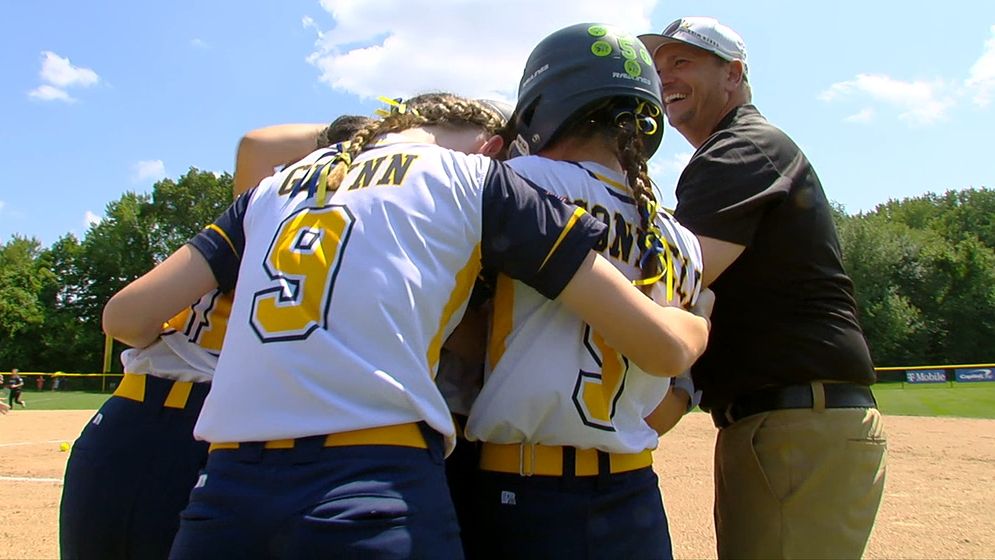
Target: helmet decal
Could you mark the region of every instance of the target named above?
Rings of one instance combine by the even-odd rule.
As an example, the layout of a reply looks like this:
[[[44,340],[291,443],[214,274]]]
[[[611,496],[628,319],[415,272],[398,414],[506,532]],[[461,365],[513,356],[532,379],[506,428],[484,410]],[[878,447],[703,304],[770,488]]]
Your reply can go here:
[[[543,39],[530,54],[520,83],[516,108],[510,123],[518,140],[526,144],[529,153],[538,153],[580,112],[602,102],[612,102],[622,108],[615,121],[620,125],[632,123],[644,134],[644,150],[647,157],[651,156],[659,146],[664,126],[659,78],[648,50],[635,36],[613,25],[593,23],[584,23],[560,29]]]

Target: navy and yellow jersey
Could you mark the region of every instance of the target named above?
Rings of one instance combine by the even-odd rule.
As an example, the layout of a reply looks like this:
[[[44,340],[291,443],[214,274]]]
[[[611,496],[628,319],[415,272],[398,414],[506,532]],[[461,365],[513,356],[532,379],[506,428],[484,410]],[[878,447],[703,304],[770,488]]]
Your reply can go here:
[[[195,432],[198,438],[216,442],[275,440],[424,421],[452,441],[454,430],[448,409],[433,381],[442,344],[461,318],[482,265],[523,281],[544,297],[556,298],[600,236],[605,226],[585,212],[526,181],[502,163],[425,144],[399,143],[373,147],[356,158],[338,190],[323,205],[317,202],[309,185],[333,161],[334,151],[320,150],[246,194],[191,242],[208,260],[223,290],[236,286],[228,334],[213,384]]]
[[[532,287],[499,275],[495,292],[484,385],[472,408],[466,431],[470,439],[502,444],[523,442],[591,448],[620,453],[637,453],[657,446],[658,434],[643,420],[667,394],[669,379],[650,376],[606,344],[598,334],[558,302],[541,297]],[[574,202],[607,225],[595,247],[631,280],[641,278],[642,235],[638,209],[622,174],[598,164],[555,161],[537,155],[511,159],[508,164],[520,174],[543,185],[551,191]],[[675,302],[690,305],[700,289],[701,256],[696,238],[666,216],[659,216],[658,223],[674,254],[674,278],[682,279],[673,286]],[[654,300],[666,305],[665,283],[654,285]]]
[[[233,297],[218,290],[213,290],[165,323],[159,339],[149,346],[141,349],[127,349],[120,355],[126,373],[141,373],[178,381],[207,382],[212,379],[225,335]]]

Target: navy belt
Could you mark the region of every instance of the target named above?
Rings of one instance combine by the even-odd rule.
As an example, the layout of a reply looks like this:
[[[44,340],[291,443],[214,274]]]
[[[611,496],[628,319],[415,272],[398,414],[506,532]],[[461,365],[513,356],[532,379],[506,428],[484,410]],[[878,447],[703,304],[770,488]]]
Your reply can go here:
[[[715,427],[724,428],[748,416],[770,411],[788,409],[809,409],[815,407],[816,399],[812,393],[821,385],[825,396],[824,408],[876,408],[876,402],[869,386],[847,383],[821,383],[817,383],[793,385],[782,387],[767,388],[748,393],[739,397],[729,405],[713,407],[710,411]]]

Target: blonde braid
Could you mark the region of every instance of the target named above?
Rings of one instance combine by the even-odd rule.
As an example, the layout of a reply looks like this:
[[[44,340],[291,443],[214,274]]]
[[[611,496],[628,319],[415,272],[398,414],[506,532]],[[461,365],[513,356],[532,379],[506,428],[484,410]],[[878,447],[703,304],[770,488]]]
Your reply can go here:
[[[503,118],[493,110],[479,102],[444,93],[432,93],[418,96],[404,103],[404,111],[394,110],[379,120],[375,120],[358,130],[349,141],[346,149],[336,158],[338,162],[328,176],[326,182],[327,190],[332,191],[338,189],[347,173],[352,161],[376,139],[386,134],[423,126],[437,126],[460,127],[477,126],[494,135],[503,125]]]
[[[619,127],[619,132],[616,137],[619,161],[625,172],[628,183],[633,196],[636,201],[640,217],[640,226],[644,236],[650,234],[657,206],[657,201],[648,172],[647,162],[643,152],[642,132],[632,123],[626,126]],[[657,277],[661,272],[661,264],[659,258],[643,258],[641,262],[642,279]],[[641,287],[645,293],[649,294],[653,285],[645,285]],[[641,244],[641,250],[649,250]]]

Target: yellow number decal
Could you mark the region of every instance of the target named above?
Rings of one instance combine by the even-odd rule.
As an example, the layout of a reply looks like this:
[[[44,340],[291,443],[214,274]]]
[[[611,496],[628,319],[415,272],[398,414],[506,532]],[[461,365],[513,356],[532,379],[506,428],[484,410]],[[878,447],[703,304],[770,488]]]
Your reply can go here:
[[[585,326],[584,344],[593,359],[601,368],[600,373],[580,370],[573,394],[573,401],[585,425],[607,431],[615,431],[612,421],[615,414],[616,404],[622,392],[629,363],[629,360],[607,345],[601,336],[591,330],[590,326]]]
[[[255,292],[251,317],[252,327],[263,342],[271,342],[306,339],[314,329],[327,327],[327,313],[333,285],[341,264],[343,250],[352,228],[354,217],[345,206],[331,205],[318,208],[304,208],[284,220],[274,237],[263,263],[263,267],[276,286]]]
[[[211,351],[220,351],[231,310],[232,294],[224,294],[217,290],[213,290],[203,296],[191,306],[174,317],[167,322],[167,328],[180,332],[191,342]]]

